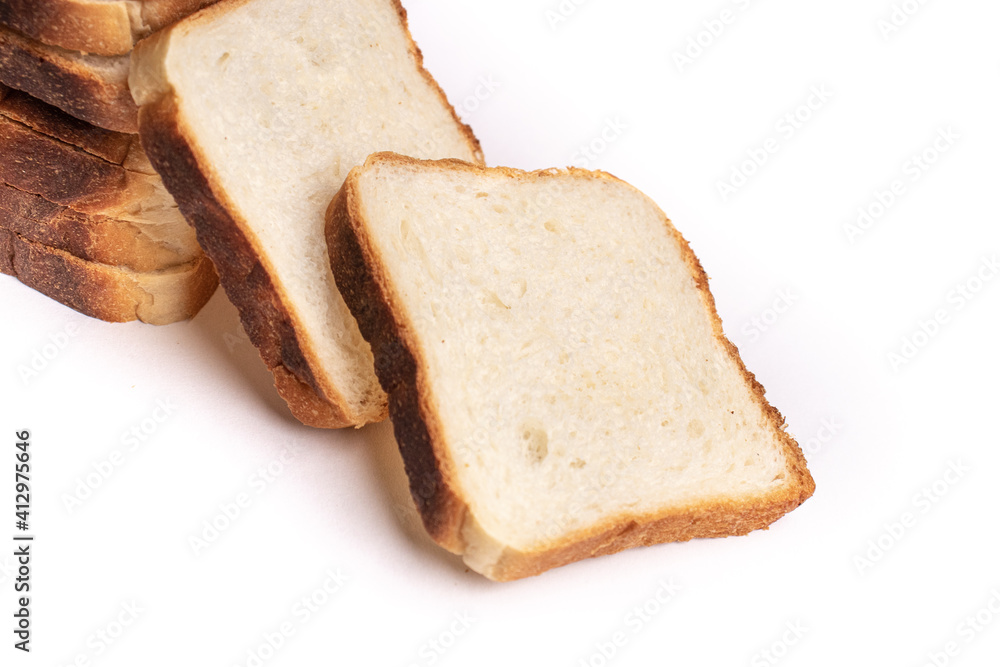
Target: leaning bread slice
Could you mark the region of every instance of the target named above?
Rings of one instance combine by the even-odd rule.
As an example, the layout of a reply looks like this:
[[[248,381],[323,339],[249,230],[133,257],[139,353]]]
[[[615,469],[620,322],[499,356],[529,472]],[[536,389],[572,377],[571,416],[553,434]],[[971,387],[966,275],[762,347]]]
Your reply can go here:
[[[59,108],[76,117],[103,128],[132,133],[137,131],[137,110],[128,88],[129,55],[99,56],[40,43],[8,28],[0,26],[0,82],[29,94]]]
[[[151,160],[218,269],[223,287],[239,310],[244,327],[274,376],[276,387],[298,419],[312,426],[336,427],[382,420],[386,413],[386,399],[374,373],[370,350],[333,283],[324,240],[324,212],[349,170],[375,150],[393,150],[422,157],[449,157],[481,161],[479,145],[467,127],[461,124],[436,83],[423,68],[420,54],[410,37],[402,7],[395,0],[331,0],[322,4],[305,0],[225,0],[142,41],[134,52],[130,86],[140,107],[140,136]]]
[[[197,243],[193,229],[182,220],[171,223],[155,224],[140,224],[99,215],[89,215],[50,202],[42,197],[0,183],[0,226],[16,233],[22,238],[65,251],[87,261],[118,266],[140,272],[157,270],[165,266],[187,263],[200,257],[203,253]]]
[[[332,267],[340,290],[372,346],[380,379],[390,396],[390,412],[416,504],[430,535],[445,548],[463,555],[467,566],[497,581],[533,575],[559,565],[636,546],[701,537],[736,535],[765,527],[810,497],[814,486],[800,451],[724,333],[700,263],[660,209],[638,190],[604,173],[579,170],[533,172],[478,167],[455,161],[428,162],[380,153],[352,172],[329,208],[327,234]]]
[[[211,263],[204,255],[190,262],[164,267],[156,271],[136,272],[123,268],[83,260],[67,252],[28,240],[11,230],[0,227],[0,273],[12,275],[24,284],[61,303],[89,316],[111,322],[126,322],[136,320],[157,325],[168,324],[193,317],[212,295],[217,285],[217,279]]]
[[[0,4],[0,22],[44,43],[99,55],[122,55],[130,52],[135,42],[153,32],[212,2],[212,0],[3,0]]]

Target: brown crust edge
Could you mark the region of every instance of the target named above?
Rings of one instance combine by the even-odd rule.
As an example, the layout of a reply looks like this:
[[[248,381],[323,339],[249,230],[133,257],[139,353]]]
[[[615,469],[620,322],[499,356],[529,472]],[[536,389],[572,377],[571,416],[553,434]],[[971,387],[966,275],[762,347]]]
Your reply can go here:
[[[391,291],[373,258],[371,247],[360,223],[362,216],[355,192],[358,168],[353,168],[329,207],[326,216],[326,236],[329,256],[336,283],[362,334],[372,347],[376,374],[389,399],[389,413],[409,481],[411,494],[426,529],[433,539],[450,551],[460,553],[464,546],[455,525],[455,517],[461,518],[466,508],[442,472],[449,463],[434,445],[435,439],[441,440],[431,416],[433,412],[426,403],[428,394],[422,390],[417,364],[402,323],[393,314]]]
[[[295,417],[304,424],[320,428],[340,428],[356,424],[339,396],[330,397],[318,384],[299,344],[295,324],[258,253],[243,230],[243,225],[228,200],[214,189],[205,162],[190,143],[173,94],[169,93],[140,108],[140,139],[146,153],[185,217],[195,229],[199,243],[214,263],[227,296],[238,309],[243,326],[267,367],[274,375],[276,388]]]
[[[333,271],[339,288],[375,355],[377,375],[389,396],[391,417],[415,502],[431,538],[450,551],[463,554],[467,546],[461,533],[469,510],[461,496],[433,406],[434,400],[423,378],[427,371],[416,361],[421,358],[419,347],[408,333],[408,325],[395,316],[403,311],[390,305],[399,301],[368,237],[356,191],[359,168],[355,168],[332,203],[327,215],[327,238]],[[746,502],[724,501],[698,503],[663,514],[619,517],[567,536],[543,551],[527,553],[505,548],[496,562],[482,574],[496,581],[507,581],[539,574],[549,569],[583,559],[613,553],[636,546],[749,533],[766,527],[810,497],[816,487],[798,445],[784,430],[783,416],[765,400],[763,388],[746,368],[733,344],[725,337],[704,270],[685,240],[660,210],[667,229],[681,247],[693,280],[709,313],[716,339],[731,356],[784,448],[790,480],[776,492]],[[456,160],[423,161],[391,153],[376,153],[365,164],[381,160],[483,172],[487,169]],[[578,169],[527,172],[503,167],[492,169],[517,177],[546,177],[569,173],[609,180],[637,189],[609,174]]]
[[[85,261],[121,267],[137,272],[149,272],[193,260],[202,252],[192,237],[186,249],[175,246],[171,247],[149,236],[141,226],[131,222],[103,216],[80,213],[70,208],[53,203],[36,194],[25,192],[0,181],[0,226],[14,232],[25,239],[67,252]]]
[[[137,115],[138,110],[133,100],[126,81],[109,81],[59,52],[60,48],[36,43],[8,29],[0,29],[0,81],[63,110],[68,114],[102,128],[125,133],[138,132]],[[123,58],[128,56],[111,56],[117,58]]]
[[[65,48],[101,55],[123,55],[131,50],[134,40],[131,22],[124,2],[98,2],[82,3],[63,0],[8,0],[0,4],[0,22],[41,42]]]
[[[213,295],[218,284],[214,268],[206,256],[190,262],[191,272],[177,275],[177,280],[185,282],[185,288],[164,307],[156,303],[156,296],[142,287],[143,274],[83,260],[67,252],[28,240],[5,228],[0,228],[0,273],[11,275],[25,285],[82,314],[109,322],[127,322],[137,320],[156,325],[165,325],[193,317]]]

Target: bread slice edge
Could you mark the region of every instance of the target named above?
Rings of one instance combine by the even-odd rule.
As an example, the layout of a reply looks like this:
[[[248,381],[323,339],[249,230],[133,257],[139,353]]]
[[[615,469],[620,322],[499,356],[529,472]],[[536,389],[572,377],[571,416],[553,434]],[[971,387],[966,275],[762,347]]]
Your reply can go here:
[[[203,255],[187,263],[167,266],[155,271],[141,272],[84,260],[66,251],[29,240],[8,229],[0,227],[0,272],[10,275],[29,287],[85,315],[110,322],[127,322],[136,320],[155,325],[166,325],[193,317],[214,293],[218,284],[214,268],[208,258]]]

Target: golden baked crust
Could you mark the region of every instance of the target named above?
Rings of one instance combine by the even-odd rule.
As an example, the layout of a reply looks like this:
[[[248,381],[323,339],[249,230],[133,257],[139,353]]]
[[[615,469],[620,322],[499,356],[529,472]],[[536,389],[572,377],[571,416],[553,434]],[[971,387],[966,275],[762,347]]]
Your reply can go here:
[[[83,55],[77,52],[39,43],[7,28],[0,27],[0,82],[53,105],[80,119],[100,127],[121,132],[135,133],[137,129],[137,109],[129,91],[127,80],[128,56],[103,57],[97,65],[99,57]]]
[[[147,272],[190,261],[202,254],[190,229],[176,225],[163,230],[154,230],[152,225],[144,225],[100,215],[88,215],[48,201],[42,197],[0,183],[0,226],[13,232],[25,239],[68,252],[84,260],[125,268],[139,272]]]
[[[83,260],[67,252],[27,240],[9,229],[0,228],[0,272],[16,277],[22,283],[61,303],[89,316],[111,322],[124,322],[136,320],[158,325],[168,324],[189,318],[196,314],[212,295],[217,285],[217,279],[210,261],[204,256],[191,262],[152,272],[141,273]]]

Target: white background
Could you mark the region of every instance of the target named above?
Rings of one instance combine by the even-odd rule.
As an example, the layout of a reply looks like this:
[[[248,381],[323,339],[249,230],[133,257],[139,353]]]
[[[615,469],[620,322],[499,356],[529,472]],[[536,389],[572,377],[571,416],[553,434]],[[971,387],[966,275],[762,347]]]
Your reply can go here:
[[[1000,651],[999,431],[1000,279],[975,282],[1000,250],[997,195],[1000,100],[1000,6],[989,0],[905,3],[917,12],[887,38],[878,27],[894,10],[890,0],[657,2],[589,0],[552,25],[558,2],[412,1],[405,3],[428,66],[480,138],[489,163],[530,169],[583,161],[636,184],[658,202],[690,242],[707,270],[725,328],[804,448],[818,487],[815,496],[771,528],[745,537],[662,545],[583,562],[510,584],[491,584],[425,538],[409,502],[402,466],[388,425],[338,432],[311,430],[292,420],[221,291],[193,321],[160,328],[139,324],[111,325],[80,316],[2,277],[2,464],[0,541],[12,545],[14,430],[31,428],[33,459],[33,653],[12,650],[12,547],[1,550],[3,665],[255,665],[250,655],[287,621],[294,632],[264,665],[769,665],[926,664],[995,665]],[[243,492],[251,503],[197,556],[189,541]],[[778,149],[724,202],[717,186],[772,137]],[[852,243],[845,229],[898,178],[906,190]],[[71,512],[64,500],[117,449],[124,462]],[[725,9],[731,22],[682,68],[675,58]],[[77,331],[37,375],[24,379],[20,371],[68,326]],[[307,618],[295,605],[321,588],[330,572],[349,579]],[[910,164],[948,127],[958,138],[914,179]],[[98,637],[134,602],[139,616],[109,645]],[[906,363],[891,363],[905,339],[922,344]],[[121,439],[131,428],[151,431],[134,451]],[[821,87],[831,94],[816,110],[798,109]],[[806,120],[791,135],[781,122],[797,109]],[[263,485],[258,470],[269,465],[282,473]],[[172,413],[153,427],[158,400]],[[662,592],[661,581],[680,588],[667,602]],[[936,329],[925,324],[940,310],[945,317]],[[970,301],[954,290],[980,288]]]

